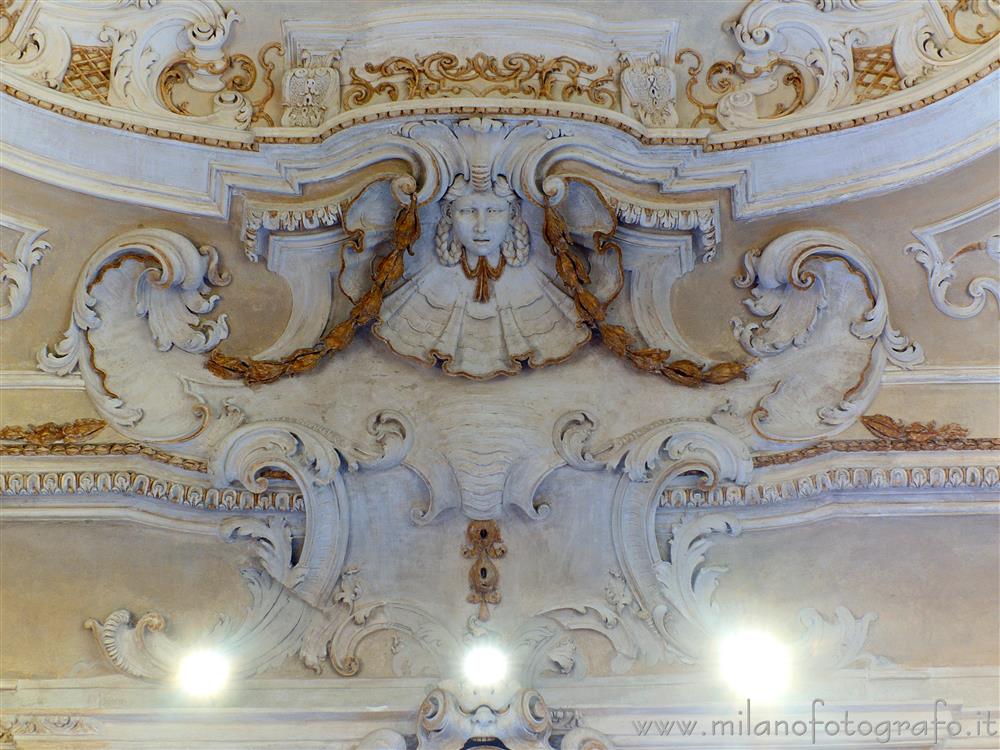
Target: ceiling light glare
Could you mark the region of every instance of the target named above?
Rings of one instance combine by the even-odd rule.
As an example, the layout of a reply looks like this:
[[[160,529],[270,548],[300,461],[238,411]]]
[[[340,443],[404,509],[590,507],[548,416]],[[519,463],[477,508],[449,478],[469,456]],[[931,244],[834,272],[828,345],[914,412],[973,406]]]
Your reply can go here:
[[[788,648],[769,633],[753,630],[745,630],[733,634],[724,639],[720,645],[720,665],[723,678],[737,694],[748,699],[767,700],[778,698],[788,689],[791,673],[791,658]]]
[[[495,685],[503,681],[507,674],[508,662],[506,655],[496,647],[490,646],[478,646],[469,651],[464,660],[463,669],[466,680],[474,686],[485,687]]]
[[[220,692],[228,681],[229,673],[229,663],[225,657],[213,650],[203,649],[194,651],[184,657],[180,664],[178,671],[178,681],[182,689],[188,694],[199,697],[206,697],[214,695]]]

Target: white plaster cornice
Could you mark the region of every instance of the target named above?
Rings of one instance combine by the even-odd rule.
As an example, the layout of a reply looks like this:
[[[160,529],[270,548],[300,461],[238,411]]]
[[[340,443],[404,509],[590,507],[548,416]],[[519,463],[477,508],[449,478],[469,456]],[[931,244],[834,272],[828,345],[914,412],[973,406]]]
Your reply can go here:
[[[122,523],[190,535],[217,538],[219,517],[193,506],[159,501],[135,496],[95,495],[67,496],[56,497],[6,496],[0,503],[0,523],[14,522],[81,522]],[[301,534],[304,527],[304,519],[300,511],[280,512],[297,534]],[[257,515],[256,511],[244,510],[246,516]]]
[[[995,73],[927,107],[859,127],[732,150],[705,151],[697,145],[651,145],[643,148],[643,161],[660,174],[666,192],[733,188],[734,215],[742,219],[877,194],[951,170],[996,148],[995,121],[1000,73]],[[336,132],[320,143],[259,144],[258,151],[245,151],[145,136],[81,122],[5,96],[0,98],[6,124],[0,155],[6,169],[103,198],[207,216],[228,217],[230,197],[235,189],[295,195],[308,183],[343,173],[348,164],[334,156],[371,142],[373,135],[398,128],[400,120],[377,120],[378,116],[401,116],[405,110],[394,104],[378,105],[371,115],[377,119]],[[576,121],[573,130],[627,152],[635,149],[635,139],[615,127]],[[453,99],[427,102],[427,113],[477,110],[482,100]],[[558,115],[560,104],[500,99],[490,110],[501,114],[507,106],[531,113],[540,104],[552,115]],[[139,153],[156,180],[123,177],[132,171],[125,165]],[[610,121],[623,116],[601,109],[601,119]],[[707,132],[683,131],[699,141]],[[357,110],[341,115],[346,121],[357,117]],[[410,114],[409,119],[423,119],[428,115]]]
[[[96,742],[110,750],[160,750],[165,746],[191,748],[193,741],[223,748],[272,746],[268,738],[280,738],[281,748],[350,750],[363,735],[383,727],[411,733],[413,711],[427,691],[427,678],[396,678],[391,681],[356,677],[346,680],[325,679],[257,678],[239,682],[240,706],[214,706],[210,711],[193,703],[179,703],[172,686],[158,686],[118,677],[19,679],[4,690],[5,716],[40,715],[71,717],[94,729],[90,734],[34,735],[17,737],[26,747],[53,748],[93,747]],[[846,709],[856,723],[933,721],[936,712],[945,723],[956,719],[975,730],[976,715],[990,709],[996,718],[997,667],[985,666],[866,669],[854,667],[813,679],[780,707],[754,705],[757,720],[809,721],[815,697],[825,701],[816,706],[818,718],[841,722]],[[608,736],[619,750],[719,747],[718,739],[695,733],[695,737],[639,733],[636,722],[694,721],[699,728],[710,729],[713,721],[738,720],[747,703],[722,691],[718,676],[712,672],[687,670],[668,674],[619,677],[589,677],[584,682],[550,677],[539,682],[549,707],[575,710],[588,724]],[[995,747],[995,737],[963,738],[953,746],[979,750]],[[871,748],[872,738],[856,736],[838,740],[838,748]],[[732,736],[724,738],[726,745],[736,747],[759,746]],[[919,741],[889,745],[922,749],[932,744]],[[247,731],[259,742],[249,745],[244,743]],[[935,698],[948,697],[935,710]],[[864,689],[864,701],[852,696]],[[608,695],[616,696],[615,705],[608,705]]]
[[[76,390],[83,391],[85,388],[82,376],[76,373],[69,374],[64,376],[55,375],[35,370],[2,370],[0,374],[0,390]]]
[[[995,496],[1000,484],[1000,450],[927,450],[890,452],[832,452],[793,462],[757,468],[748,485],[726,484],[707,490],[689,482],[665,489],[658,505],[665,509],[743,508],[766,518],[787,519],[787,523],[811,522],[833,517],[996,514]],[[217,489],[194,473],[179,471],[133,454],[93,456],[5,455],[0,476],[0,506],[8,518],[20,517],[41,520],[136,513],[172,516],[171,508],[187,511],[190,522],[217,526],[219,513],[300,512],[302,500],[299,492],[276,489],[259,494],[237,489]]]
[[[1000,365],[942,365],[940,366],[922,366],[909,370],[893,367],[887,367],[882,376],[883,386],[926,385],[993,385],[1000,384]]]

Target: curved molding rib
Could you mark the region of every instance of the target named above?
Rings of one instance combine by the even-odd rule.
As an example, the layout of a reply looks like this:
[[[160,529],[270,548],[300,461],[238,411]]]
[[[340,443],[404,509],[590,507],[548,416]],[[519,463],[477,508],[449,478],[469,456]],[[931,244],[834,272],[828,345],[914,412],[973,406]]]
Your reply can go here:
[[[44,253],[52,249],[50,243],[40,238],[48,230],[29,221],[0,211],[0,227],[20,233],[10,258],[0,250],[0,288],[5,293],[0,299],[0,320],[6,320],[17,316],[27,305],[31,292],[31,276],[33,268],[41,262]]]
[[[106,273],[130,261],[156,264],[143,268],[134,279],[132,304],[137,316],[146,318],[152,338],[161,352],[175,347],[191,353],[207,352],[228,336],[228,326],[225,314],[216,320],[203,320],[200,316],[212,310],[220,297],[208,294],[213,287],[229,284],[229,277],[220,271],[217,252],[212,246],[197,247],[184,237],[172,231],[156,228],[137,230],[117,236],[103,245],[91,256],[80,275],[74,292],[72,313],[69,326],[54,350],[43,346],[38,355],[39,370],[63,376],[79,369],[87,389],[101,413],[112,423],[123,426],[132,426],[142,417],[142,409],[126,405],[105,383],[106,375],[94,361],[94,350],[87,335],[103,323],[95,308],[94,290],[99,286]]]
[[[1000,234],[993,232],[983,241],[964,246],[946,258],[939,238],[948,231],[992,217],[992,222],[983,222],[989,227],[988,231],[995,230],[997,212],[1000,208],[1000,201],[991,201],[939,223],[914,230],[913,234],[920,241],[906,246],[904,252],[914,257],[927,273],[930,296],[936,308],[943,313],[955,319],[969,319],[981,313],[987,305],[988,298],[992,296],[1000,312],[1000,279],[983,276],[972,279],[965,288],[970,301],[962,306],[947,300],[947,293],[956,277],[956,264],[959,258],[967,254],[983,252],[996,263],[1000,273]]]
[[[708,89],[723,96],[710,103],[698,101],[688,86],[686,103],[678,102],[676,77],[695,50],[674,51],[681,21],[665,17],[618,24],[581,12],[483,11],[474,19],[457,16],[450,8],[428,9],[414,17],[412,11],[385,10],[358,16],[353,30],[321,19],[286,20],[286,55],[282,63],[281,128],[245,95],[259,72],[247,55],[227,51],[231,27],[242,18],[211,0],[179,0],[137,8],[129,3],[82,9],[55,0],[11,28],[6,85],[23,97],[64,113],[107,124],[135,124],[137,112],[155,116],[153,135],[218,140],[221,130],[229,147],[246,148],[248,129],[259,142],[311,142],[338,129],[386,115],[386,103],[404,104],[403,111],[436,110],[450,98],[524,110],[534,104],[534,114],[593,119],[597,111],[603,121],[646,139],[683,144],[705,141],[703,121],[726,130],[775,134],[783,139],[821,123],[872,115],[862,104],[885,97],[884,117],[916,99],[907,90],[953,72],[970,76],[993,61],[983,45],[995,35],[995,17],[977,5],[948,11],[931,2],[900,0],[870,3],[753,0],[736,20],[724,26],[741,50],[738,57],[709,65]],[[95,39],[110,49],[109,89],[100,104],[49,90],[62,86],[75,46],[94,44]],[[464,56],[440,51],[443,43],[465,48],[486,42],[483,27],[520,20],[522,47],[506,48],[500,56]],[[162,80],[179,75],[197,92],[214,95],[208,114],[195,115],[172,103]],[[865,51],[884,51],[890,63],[881,85],[873,87],[865,77]],[[222,76],[242,57],[254,76],[248,87],[230,85]],[[794,99],[775,109],[772,93],[792,86]],[[403,49],[386,47],[383,38],[397,36],[408,40]],[[400,81],[393,61],[404,61],[408,79]],[[436,27],[432,47],[424,27],[430,18]],[[305,85],[312,85],[313,97],[302,95]],[[393,56],[380,61],[376,49]],[[260,59],[266,75],[274,71]],[[697,76],[701,60],[688,74]],[[434,65],[444,57],[451,65]]]

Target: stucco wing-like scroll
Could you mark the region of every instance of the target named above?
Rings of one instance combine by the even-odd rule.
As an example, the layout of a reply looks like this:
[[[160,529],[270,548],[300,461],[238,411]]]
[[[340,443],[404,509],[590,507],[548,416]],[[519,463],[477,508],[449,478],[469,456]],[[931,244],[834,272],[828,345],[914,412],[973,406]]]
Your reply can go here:
[[[140,229],[114,237],[98,249],[87,262],[75,288],[70,323],[62,338],[52,350],[45,346],[38,354],[39,369],[61,376],[79,370],[91,395],[102,414],[113,424],[126,427],[136,424],[142,416],[142,408],[125,403],[110,387],[107,374],[95,358],[91,336],[101,328],[103,320],[97,308],[99,296],[109,307],[131,309],[122,318],[146,318],[150,334],[158,350],[167,351],[174,348],[193,353],[209,351],[228,335],[228,326],[225,314],[214,320],[200,317],[214,309],[219,297],[210,291],[229,282],[229,277],[220,271],[217,250],[207,246],[199,248],[177,233],[162,229]],[[118,362],[128,350],[129,341],[111,342],[112,357]]]
[[[748,449],[740,440],[717,425],[687,421],[661,421],[614,439],[594,444],[596,421],[584,412],[566,414],[554,427],[554,442],[567,464],[581,470],[600,470],[620,473],[611,511],[612,537],[621,572],[613,571],[605,592],[605,603],[543,613],[567,628],[588,627],[597,631],[591,614],[603,611],[603,631],[617,651],[617,670],[626,671],[636,660],[650,665],[662,660],[689,663],[696,662],[715,613],[711,598],[721,570],[703,566],[708,543],[702,538],[716,532],[739,533],[739,523],[731,517],[708,515],[674,527],[669,561],[662,561],[652,538],[655,515],[666,484],[685,480],[684,474],[700,475],[705,482],[748,482],[752,467]]]
[[[713,598],[726,568],[709,563],[709,553],[718,538],[743,534],[740,516],[728,513],[685,513],[675,515],[665,542],[657,540],[657,511],[666,507],[665,490],[668,486],[692,481],[691,473],[712,482],[749,482],[752,468],[748,449],[738,438],[716,426],[689,422],[660,422],[609,441],[595,442],[596,422],[584,413],[570,413],[556,424],[553,440],[568,465],[583,470],[602,470],[620,473],[611,510],[612,541],[620,570],[611,570],[603,601],[566,605],[539,614],[562,628],[540,644],[546,649],[565,634],[581,628],[603,634],[617,654],[611,665],[618,671],[627,671],[636,663],[652,665],[662,661],[689,664],[709,664],[714,658],[714,647],[724,634],[727,618]],[[871,612],[858,619],[842,606],[832,623],[812,608],[799,613],[805,632],[795,648],[795,658],[814,670],[838,669],[859,661],[879,667],[890,663],[865,651],[869,627],[876,617]],[[543,657],[538,649],[535,661]]]
[[[569,466],[582,470],[621,471],[629,481],[645,483],[655,479],[661,489],[666,481],[684,472],[699,472],[712,484],[721,481],[747,482],[752,470],[748,448],[736,437],[721,427],[709,423],[689,420],[663,420],[610,440],[595,443],[593,439],[597,429],[597,420],[584,411],[565,414],[555,425],[553,437],[557,450]]]
[[[759,403],[751,416],[752,428],[765,440],[813,440],[841,429],[856,421],[875,397],[886,362],[908,369],[923,361],[923,349],[890,324],[886,291],[874,263],[862,249],[842,235],[818,230],[801,230],[782,235],[760,251],[749,251],[744,258],[745,273],[735,283],[752,291],[745,304],[762,322],[733,321],[734,332],[745,349],[762,360],[754,369],[755,375],[775,378],[774,390]],[[840,360],[843,374],[840,385],[802,374],[810,370],[794,367],[809,350],[826,352]],[[806,414],[806,401],[824,405]],[[830,398],[840,388],[840,396]]]

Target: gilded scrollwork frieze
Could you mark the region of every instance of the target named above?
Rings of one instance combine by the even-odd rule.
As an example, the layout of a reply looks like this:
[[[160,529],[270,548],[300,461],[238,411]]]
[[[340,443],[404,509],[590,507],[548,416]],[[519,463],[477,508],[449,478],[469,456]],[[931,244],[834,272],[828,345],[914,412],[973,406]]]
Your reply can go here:
[[[355,109],[373,102],[432,99],[464,96],[474,98],[509,97],[569,102],[580,100],[593,105],[610,108],[618,107],[617,71],[613,66],[602,71],[595,65],[567,56],[548,57],[521,52],[511,53],[499,58],[480,52],[462,59],[453,53],[441,51],[413,58],[393,57],[378,63],[365,63],[362,72],[351,66],[343,95],[343,110]]]
[[[157,88],[160,100],[167,109],[174,114],[187,117],[195,116],[191,109],[195,105],[187,101],[176,101],[175,90],[179,85],[185,85],[192,94],[209,93],[213,95],[211,103],[197,108],[204,110],[227,108],[237,110],[236,123],[245,128],[260,120],[273,128],[274,122],[265,109],[276,91],[272,76],[276,66],[274,62],[268,60],[269,53],[283,54],[283,46],[277,42],[271,42],[262,46],[257,55],[257,63],[245,53],[234,53],[217,60],[202,62],[191,51],[163,69],[157,80]],[[198,88],[198,76],[206,72],[219,78],[222,88]],[[263,79],[264,91],[255,99],[248,99],[247,95],[255,88],[259,76]]]
[[[1000,33],[1000,27],[996,23],[997,13],[995,7],[991,10],[989,0],[947,0],[942,2],[942,7],[947,19],[948,25],[957,40],[969,45],[981,45],[989,43]]]

